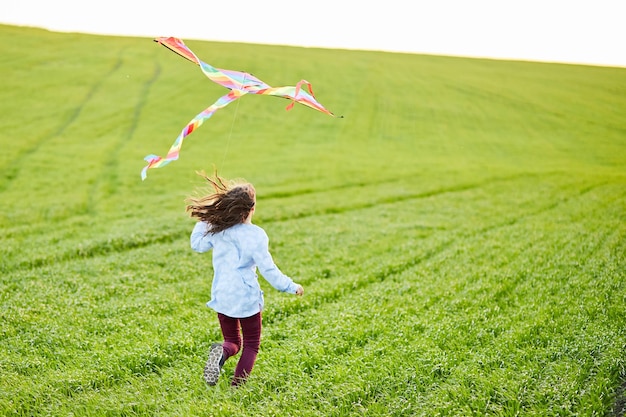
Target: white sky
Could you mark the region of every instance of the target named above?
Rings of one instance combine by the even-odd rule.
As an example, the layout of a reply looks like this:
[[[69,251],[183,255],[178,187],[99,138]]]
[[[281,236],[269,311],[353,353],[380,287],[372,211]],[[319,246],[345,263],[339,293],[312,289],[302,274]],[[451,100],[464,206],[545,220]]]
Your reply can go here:
[[[107,0],[103,1],[75,0],[2,0],[0,7],[0,23],[38,27],[59,31],[146,37],[171,36],[187,39],[371,50],[574,63],[626,67],[626,3],[622,0],[317,0],[224,0],[220,1],[178,0]]]

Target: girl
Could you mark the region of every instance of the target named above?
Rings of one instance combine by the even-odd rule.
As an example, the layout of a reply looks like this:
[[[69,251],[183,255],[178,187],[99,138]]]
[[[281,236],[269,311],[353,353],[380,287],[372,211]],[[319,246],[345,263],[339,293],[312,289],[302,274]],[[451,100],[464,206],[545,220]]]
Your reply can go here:
[[[251,222],[256,206],[255,190],[252,184],[244,182],[227,182],[215,174],[213,179],[201,174],[210,184],[214,191],[206,196],[188,199],[187,212],[198,221],[191,234],[190,241],[192,250],[202,253],[213,249],[213,266],[214,272],[210,301],[206,304],[216,311],[224,341],[211,346],[203,377],[209,385],[215,385],[225,361],[243,349],[235,370],[232,386],[236,386],[244,382],[253,368],[260,344],[262,322],[261,313],[264,301],[256,273],[257,269],[268,282],[279,291],[302,295],[303,287],[281,272],[274,263],[268,249],[269,240],[264,230]]]

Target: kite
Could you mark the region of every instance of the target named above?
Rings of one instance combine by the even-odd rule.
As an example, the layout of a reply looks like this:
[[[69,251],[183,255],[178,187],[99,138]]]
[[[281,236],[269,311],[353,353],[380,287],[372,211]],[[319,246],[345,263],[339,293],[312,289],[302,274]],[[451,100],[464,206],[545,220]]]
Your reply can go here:
[[[141,172],[142,181],[147,177],[147,170],[151,168],[160,168],[178,159],[184,139],[201,125],[217,111],[246,94],[255,94],[281,97],[292,101],[285,109],[290,110],[296,102],[331,116],[336,117],[316,100],[310,82],[301,79],[295,86],[271,87],[251,74],[244,72],[216,68],[200,60],[184,43],[181,39],[170,37],[160,37],[153,40],[199,66],[204,74],[212,81],[225,87],[231,91],[221,97],[217,101],[194,117],[183,129],[170,148],[167,155],[163,157],[151,154],[143,158],[148,163]]]

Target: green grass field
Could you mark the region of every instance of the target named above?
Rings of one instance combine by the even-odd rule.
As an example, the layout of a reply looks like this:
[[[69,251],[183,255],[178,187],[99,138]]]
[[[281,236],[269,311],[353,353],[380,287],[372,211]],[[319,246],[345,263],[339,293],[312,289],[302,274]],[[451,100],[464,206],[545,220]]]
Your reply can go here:
[[[206,78],[198,68],[148,39],[64,34],[0,25],[0,201],[0,416],[624,416],[626,380],[626,69],[373,52],[185,41],[201,59],[217,67],[248,71],[274,87],[309,80],[319,101],[343,120],[298,105],[286,113],[287,100],[249,95],[221,110],[186,140],[179,160],[140,179],[145,154],[165,154],[184,125],[226,91]],[[215,168],[225,177],[243,177],[255,184],[259,196],[255,221],[268,232],[273,257],[282,270],[306,288],[302,298],[277,292],[263,282],[266,296],[263,341],[249,384],[236,390],[228,386],[236,361],[228,361],[218,386],[208,388],[201,376],[210,343],[221,340],[216,315],[203,304],[210,298],[211,256],[191,252],[188,239],[193,223],[185,213],[185,198],[203,184],[195,171]]]

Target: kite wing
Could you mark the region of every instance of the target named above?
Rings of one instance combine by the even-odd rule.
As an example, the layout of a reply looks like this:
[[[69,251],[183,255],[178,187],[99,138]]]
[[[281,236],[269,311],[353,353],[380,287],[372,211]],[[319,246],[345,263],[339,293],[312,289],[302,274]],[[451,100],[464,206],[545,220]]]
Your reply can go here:
[[[249,73],[239,71],[227,70],[216,68],[200,60],[184,43],[181,39],[170,37],[161,37],[153,40],[162,45],[186,59],[200,66],[203,73],[212,81],[229,89],[235,89],[246,90],[250,88],[267,88],[271,87]]]
[[[153,40],[162,45],[181,56],[199,65],[200,61],[194,53],[186,46],[182,40],[177,38],[171,37],[160,37]]]
[[[296,102],[329,115],[334,116],[334,114],[329,111],[315,99],[311,85],[307,80],[302,80],[295,86],[275,87],[271,87],[254,92],[256,94],[275,96],[286,98],[293,101],[287,106],[287,110],[291,110]],[[307,86],[307,91],[301,88],[303,84]]]
[[[292,100],[292,102],[287,109],[291,109],[296,101],[297,102],[324,113],[334,116],[335,115],[323,107],[315,98],[313,93],[311,84],[305,80],[301,80],[296,86],[272,87],[262,81],[251,74],[244,72],[220,69],[214,67],[200,60],[184,43],[181,39],[172,37],[161,37],[155,39],[155,41],[181,56],[198,65],[206,76],[213,81],[227,88],[244,90],[248,93],[255,94],[277,96]],[[308,92],[301,89],[302,84],[306,85]]]

